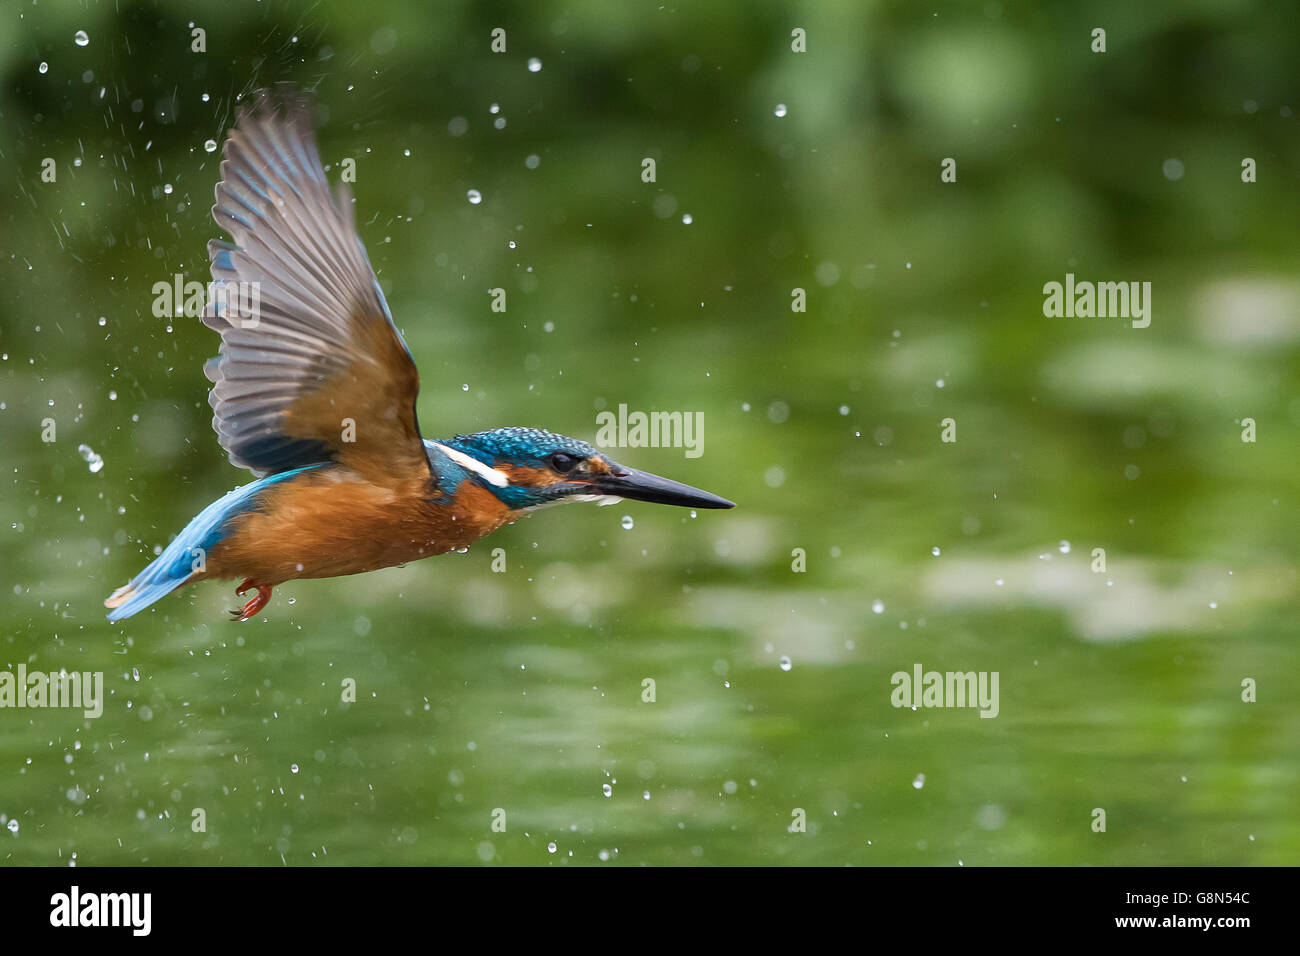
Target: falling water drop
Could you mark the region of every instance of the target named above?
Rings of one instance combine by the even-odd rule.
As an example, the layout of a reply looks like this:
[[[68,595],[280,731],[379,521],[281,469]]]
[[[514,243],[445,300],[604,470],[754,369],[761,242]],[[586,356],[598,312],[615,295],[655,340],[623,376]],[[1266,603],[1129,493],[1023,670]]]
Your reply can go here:
[[[88,463],[88,467],[91,473],[97,473],[101,471],[104,465],[102,457],[98,454],[89,446],[85,444],[80,444],[77,449],[83,460]]]
[[[78,30],[74,35],[74,41],[78,46],[83,47],[87,46],[90,41],[88,34],[85,30]]]

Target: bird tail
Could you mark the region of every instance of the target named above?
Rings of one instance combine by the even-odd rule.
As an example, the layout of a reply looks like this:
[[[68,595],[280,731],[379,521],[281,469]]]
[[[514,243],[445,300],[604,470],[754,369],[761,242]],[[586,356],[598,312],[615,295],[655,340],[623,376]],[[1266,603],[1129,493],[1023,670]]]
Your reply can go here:
[[[227,523],[235,516],[256,507],[256,496],[268,486],[320,466],[310,465],[269,476],[236,489],[209,505],[182,530],[159,556],[127,584],[114,591],[104,602],[109,609],[108,620],[118,621],[136,614],[192,579],[197,580],[208,576],[206,565],[208,552],[225,536]]]
[[[227,496],[206,509],[186,526],[157,558],[125,585],[115,590],[103,603],[110,609],[109,621],[118,621],[138,613],[180,586],[197,574],[202,575],[206,561],[206,549],[220,539],[220,528],[227,516],[226,508],[220,515],[212,515],[215,506],[226,503]]]
[[[135,580],[115,590],[104,602],[105,606],[112,609],[108,616],[109,620],[114,622],[131,616],[144,609],[182,584],[188,579],[188,575],[183,578],[170,577],[150,584],[139,583]],[[150,565],[146,572],[154,571],[154,565]]]

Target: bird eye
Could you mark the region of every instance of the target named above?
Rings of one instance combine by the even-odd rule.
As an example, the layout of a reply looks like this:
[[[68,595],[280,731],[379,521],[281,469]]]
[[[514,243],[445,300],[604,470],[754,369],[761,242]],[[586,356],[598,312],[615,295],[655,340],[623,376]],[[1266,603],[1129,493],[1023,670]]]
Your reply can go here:
[[[557,472],[562,473],[567,473],[573,469],[578,463],[580,459],[566,453],[555,453],[550,458],[550,466]]]

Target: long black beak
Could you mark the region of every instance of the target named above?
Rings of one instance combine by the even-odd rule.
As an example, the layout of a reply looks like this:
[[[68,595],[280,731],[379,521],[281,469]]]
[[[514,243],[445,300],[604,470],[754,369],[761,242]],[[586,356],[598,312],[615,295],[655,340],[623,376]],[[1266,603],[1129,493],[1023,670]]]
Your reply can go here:
[[[602,494],[612,495],[628,499],[686,507],[710,509],[729,509],[735,507],[734,503],[705,491],[674,481],[623,466],[615,465],[613,474],[597,476],[590,485]]]

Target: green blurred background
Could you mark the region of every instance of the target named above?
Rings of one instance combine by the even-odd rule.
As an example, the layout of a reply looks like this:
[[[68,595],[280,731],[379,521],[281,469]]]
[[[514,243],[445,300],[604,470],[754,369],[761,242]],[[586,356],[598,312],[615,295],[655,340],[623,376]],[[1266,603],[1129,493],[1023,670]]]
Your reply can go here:
[[[66,711],[0,710],[0,861],[9,864],[1287,864],[1300,852],[1300,712],[1295,655],[1300,206],[1300,8],[1280,3],[660,3],[121,2],[6,4],[0,12],[0,442],[1,669],[104,670],[110,696],[101,720]],[[612,449],[615,458],[734,498],[736,511],[691,513],[640,503],[543,511],[456,555],[352,578],[286,584],[248,625],[229,624],[233,582],[186,588],[121,626],[107,624],[101,603],[209,502],[250,476],[229,466],[211,431],[202,365],[217,339],[194,319],[154,319],[151,286],[178,273],[204,282],[220,144],[239,94],[284,79],[317,89],[324,162],[356,159],[358,228],[424,378],[419,418],[431,438],[516,423],[593,439],[600,408],[703,411],[704,456],[688,460],[679,449]],[[1065,277],[1153,282],[1152,323],[1044,318],[1042,286]],[[924,668],[1000,672],[1001,714],[893,708],[890,674]],[[508,290],[508,313],[489,311],[491,287]],[[206,29],[206,54],[191,53],[190,24]],[[340,703],[342,678],[357,680],[358,702]],[[940,182],[942,158],[957,159],[957,183]],[[1257,160],[1258,183],[1241,182],[1242,157]],[[489,52],[492,28],[507,30],[507,52]],[[807,811],[807,833],[788,833],[795,807]],[[1092,28],[1107,29],[1107,52],[1090,52]],[[641,182],[642,158],[657,159],[657,183]],[[1241,701],[1243,679],[1258,680],[1258,703]],[[791,312],[793,288],[807,289],[807,313]],[[490,572],[494,547],[506,550],[508,572]],[[807,30],[807,53],[791,51],[793,28]],[[1258,442],[1242,442],[1243,417],[1257,421]]]

